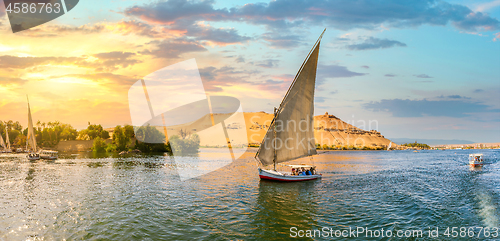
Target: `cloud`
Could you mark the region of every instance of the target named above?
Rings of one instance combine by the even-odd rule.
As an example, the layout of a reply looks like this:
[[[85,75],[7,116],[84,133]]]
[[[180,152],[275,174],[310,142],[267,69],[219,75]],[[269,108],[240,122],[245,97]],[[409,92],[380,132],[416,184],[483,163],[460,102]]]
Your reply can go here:
[[[28,81],[27,80],[19,78],[14,78],[10,77],[0,76],[0,86],[4,86],[21,85]]]
[[[476,7],[475,11],[480,12],[482,12],[496,7],[500,6],[500,0],[496,0],[492,1],[480,4]]]
[[[398,41],[386,39],[382,39],[371,37],[370,37],[363,42],[364,43],[348,45],[346,47],[351,50],[363,50],[382,49],[389,48],[398,46],[403,47],[404,47],[408,46],[404,43]]]
[[[301,37],[297,35],[292,35],[288,34],[288,35],[275,32],[267,32],[262,35],[262,39],[266,41],[270,47],[277,48],[290,48],[299,46],[301,43]]]
[[[236,60],[236,63],[245,63],[245,59],[241,56],[237,57],[239,58],[236,58],[235,62]]]
[[[0,57],[0,68],[4,68],[23,69],[31,67],[40,65],[53,64],[73,64],[78,61],[82,61],[84,58],[74,57],[21,57],[6,55]]]
[[[348,70],[347,67],[343,66],[335,65],[323,65],[319,64],[317,70],[317,80],[319,84],[323,83],[327,78],[344,78],[367,75],[365,74],[367,73],[359,73]]]
[[[444,99],[442,98],[455,99],[472,99],[469,97],[467,97],[459,95],[450,95],[446,96],[440,95],[442,96],[438,96],[438,98]]]
[[[258,83],[254,83],[255,86],[256,84],[258,89],[265,91],[278,92],[280,93],[287,90],[290,86],[292,82],[294,79],[294,75],[287,74],[283,74],[283,75],[272,76],[272,79],[268,79],[263,82]]]
[[[364,65],[362,66],[360,67],[362,68],[369,69],[371,67]]]
[[[318,103],[325,103],[327,99],[328,99],[330,98],[326,97],[315,96],[314,99],[315,102]]]
[[[494,112],[499,113],[500,109],[491,109],[490,106],[476,102],[469,102],[461,100],[454,100],[432,101],[424,99],[423,100],[383,99],[384,100],[363,104],[363,108],[373,111],[390,112],[395,117],[413,117],[436,116],[457,117],[455,118],[468,117],[474,115],[474,113],[489,112]]]
[[[230,28],[229,29],[225,28],[215,28],[208,26],[193,25],[186,28],[186,35],[194,37],[195,40],[204,40],[209,41],[215,44],[222,45],[233,44],[245,42],[250,40],[252,38],[248,37],[239,35],[237,30]]]
[[[418,75],[414,75],[415,77],[420,78],[434,78],[426,74],[420,74]]]
[[[63,34],[73,34],[77,33],[88,34],[97,33],[107,30],[106,25],[102,23],[98,23],[93,25],[71,26],[63,25],[45,24],[41,25],[36,28],[28,29],[18,33],[16,33],[24,36],[35,37],[57,37]]]
[[[106,85],[110,87],[110,88],[114,88],[119,86],[123,87],[128,88],[138,80],[138,78],[134,77],[127,76],[114,74],[110,73],[97,73],[93,74],[70,74],[59,76],[53,76],[50,78],[61,78],[68,77],[85,79],[93,81],[100,84],[101,85]]]
[[[0,18],[2,18],[5,14],[5,10],[4,5],[2,0],[1,2],[3,3],[0,3]]]
[[[279,60],[275,59],[269,59],[261,61],[260,61],[256,63],[256,66],[267,68],[271,68],[276,67],[278,66]]]
[[[494,39],[493,37],[493,41],[495,41],[500,40],[500,32],[496,33]]]
[[[154,46],[149,50],[144,50],[139,53],[146,55],[151,55],[157,58],[179,58],[182,54],[186,53],[195,52],[200,52],[207,51],[207,49],[195,41],[182,39],[178,39],[174,40],[154,41],[147,44]]]
[[[97,64],[97,66],[101,66],[96,69],[96,71],[113,70],[115,70],[119,68],[119,67],[124,68],[143,62],[135,59],[130,58],[136,56],[136,54],[131,52],[112,51],[114,52],[110,52],[94,54],[95,55],[92,55],[100,60]]]
[[[472,92],[476,93],[480,93],[485,91],[482,89],[476,89]]]
[[[125,68],[141,62],[141,61],[130,58],[136,55],[135,53],[117,51],[117,52],[100,53],[92,55],[97,60],[89,60],[88,56],[76,57],[21,57],[6,55],[0,57],[0,68],[24,69],[36,66],[52,64],[53,65],[73,65],[85,68],[96,68],[96,71],[113,70],[120,68]]]
[[[233,67],[226,66],[219,68],[214,67],[210,66],[211,67],[200,68],[199,70],[202,81],[204,86],[207,91],[218,92],[223,91],[222,87],[229,86],[244,84],[253,84],[247,80],[247,78],[252,75],[258,73],[254,71],[238,70]]]
[[[460,20],[453,22],[453,25],[459,29],[465,30],[468,31],[477,31],[480,29],[487,30],[496,30],[500,29],[499,25],[500,25],[498,20],[490,17],[487,14],[479,12],[470,12],[470,13],[466,15],[466,17]]]
[[[392,74],[386,74],[383,76],[388,77],[396,77],[396,75]]]
[[[158,23],[170,25],[180,20],[185,19],[189,20],[193,22],[202,19],[211,20],[223,17],[228,13],[226,9],[217,10],[213,8],[214,0],[201,1],[197,2],[184,0],[169,0],[149,4],[141,6],[136,5],[125,10],[125,14],[129,16],[136,16],[145,21],[153,23]]]
[[[358,28],[367,29],[374,29],[382,25],[401,28],[421,26],[425,24],[445,26],[451,22],[457,29],[468,30],[493,30],[500,29],[500,22],[484,13],[474,12],[466,6],[433,0],[411,1],[402,1],[384,0],[378,1],[362,0],[358,1],[326,0],[309,1],[299,0],[276,0],[265,3],[250,3],[229,9],[225,8],[214,8],[215,1],[211,0],[201,1],[175,0],[168,0],[140,6],[136,5],[125,10],[124,13],[128,16],[134,16],[151,23],[170,25],[180,21],[184,21],[193,23],[200,20],[209,21],[236,21],[259,25],[264,25],[271,29],[280,28],[287,28],[312,24],[323,25],[343,30]]]

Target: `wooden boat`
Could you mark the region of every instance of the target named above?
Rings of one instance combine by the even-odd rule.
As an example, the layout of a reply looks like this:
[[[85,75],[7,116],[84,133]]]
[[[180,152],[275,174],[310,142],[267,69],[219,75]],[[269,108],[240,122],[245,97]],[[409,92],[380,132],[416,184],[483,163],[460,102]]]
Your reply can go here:
[[[40,151],[39,155],[41,159],[50,160],[54,160],[58,159],[58,152],[56,151],[47,150],[44,150]]]
[[[306,58],[294,79],[279,107],[274,109],[274,117],[255,157],[263,167],[273,165],[273,169],[258,168],[260,178],[267,180],[290,182],[313,180],[321,178],[321,174],[313,172],[309,175],[294,175],[276,170],[276,164],[289,161],[303,157],[311,156],[317,154],[314,136],[313,122],[314,108],[314,97],[316,74],[320,42],[325,30],[318,39]],[[315,168],[312,165],[301,165],[301,167],[307,167]]]
[[[35,135],[34,131],[32,118],[30,109],[29,98],[28,101],[28,130],[26,146],[26,150],[30,150],[27,148],[31,147],[31,149],[27,157],[28,160],[33,161],[39,160],[41,158],[39,153],[37,153],[37,147]]]
[[[473,167],[482,166],[483,166],[484,161],[483,156],[483,154],[470,154],[469,157],[469,165]]]

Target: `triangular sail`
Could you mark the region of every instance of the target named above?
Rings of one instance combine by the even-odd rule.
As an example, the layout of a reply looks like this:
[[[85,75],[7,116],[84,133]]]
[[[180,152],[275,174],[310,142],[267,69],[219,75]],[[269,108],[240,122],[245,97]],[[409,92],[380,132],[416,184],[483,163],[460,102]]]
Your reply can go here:
[[[36,140],[33,128],[33,123],[30,109],[29,100],[28,101],[28,132],[27,141],[27,145],[29,144],[33,150],[32,151],[36,153],[37,151],[37,147]]]
[[[9,139],[8,129],[7,127],[5,128],[6,132],[6,136],[7,150],[10,150],[11,148],[10,140]]]
[[[389,151],[392,145],[392,143],[391,141],[387,149]]]
[[[0,134],[0,145],[4,150],[5,152],[7,149],[6,145],[2,136]]]
[[[314,108],[314,95],[317,65],[319,53],[320,42],[322,34],[312,49],[295,78],[276,113],[256,156],[263,165],[270,165],[274,163],[280,163],[306,156],[310,156],[316,154],[316,146],[314,138],[313,122]]]

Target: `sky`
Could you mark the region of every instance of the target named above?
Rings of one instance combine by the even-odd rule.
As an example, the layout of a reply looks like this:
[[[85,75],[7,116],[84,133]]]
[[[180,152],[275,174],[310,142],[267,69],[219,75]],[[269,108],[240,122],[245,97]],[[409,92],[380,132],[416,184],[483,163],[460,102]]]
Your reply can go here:
[[[80,129],[85,128],[89,122],[109,127],[131,123],[127,92],[136,81],[164,67],[195,58],[207,94],[239,98],[244,112],[272,111],[281,101],[299,68],[322,31],[326,28],[321,44],[315,96],[315,114],[332,114],[365,130],[377,129],[387,138],[455,139],[479,142],[500,142],[500,0],[488,1],[459,0],[455,1],[411,0],[348,1],[344,0],[206,1],[173,0],[163,1],[89,1],[82,0],[73,9],[57,19],[31,29],[13,33],[2,2],[0,6],[0,120],[13,120],[27,126],[27,95],[29,95],[33,119],[45,122],[57,120]]]

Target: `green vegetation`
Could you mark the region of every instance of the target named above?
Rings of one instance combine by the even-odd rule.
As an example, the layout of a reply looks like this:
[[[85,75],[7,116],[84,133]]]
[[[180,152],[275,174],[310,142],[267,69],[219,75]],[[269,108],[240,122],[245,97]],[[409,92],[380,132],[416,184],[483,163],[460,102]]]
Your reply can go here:
[[[98,136],[95,138],[92,150],[97,153],[100,152],[106,152],[110,153],[115,152],[138,150],[144,153],[165,152],[171,152],[170,145],[164,143],[165,139],[164,135],[155,128],[150,126],[140,127],[137,130],[137,140],[135,134],[134,127],[130,125],[121,126],[119,125],[114,128],[111,142],[108,145],[103,139]],[[149,143],[137,141],[140,140],[144,140]],[[99,125],[96,129],[100,131]]]
[[[99,137],[103,139],[109,139],[110,137],[109,132],[104,130],[102,126],[101,125],[91,124],[89,121],[87,129],[82,130],[78,132],[78,136],[77,139],[80,140],[93,140]]]
[[[50,122],[46,122],[48,123],[38,121],[34,129],[36,141],[38,146],[45,147],[53,147],[57,145],[60,141],[71,140],[75,140],[77,136],[77,130],[70,125],[61,123],[58,121]],[[14,122],[11,120],[4,122],[0,120],[0,133],[5,141],[6,137],[5,132],[5,128],[7,127],[11,144],[15,147],[24,147],[26,144],[26,140],[28,132],[27,128],[23,129],[19,122]]]
[[[421,143],[417,143],[415,140],[415,143],[405,143],[400,146],[404,146],[418,148],[425,149],[429,149],[430,147],[429,145]]]
[[[367,146],[363,146],[345,145],[333,145],[329,146],[325,144],[322,147],[320,144],[316,144],[316,149],[321,150],[385,150],[385,148],[380,146],[371,146],[373,147]]]
[[[165,144],[165,136],[155,128],[150,126],[142,127],[137,129],[138,138],[136,139],[134,127],[130,125],[121,126],[119,125],[114,128],[112,138],[109,131],[104,130],[101,125],[88,123],[88,128],[78,131],[70,125],[61,123],[59,121],[49,122],[44,122],[38,121],[34,127],[35,136],[38,147],[47,147],[54,148],[60,141],[79,140],[93,140],[92,150],[96,153],[107,153],[126,151],[138,150],[144,153],[163,152],[172,152],[170,143]],[[28,131],[27,127],[24,130],[20,123],[10,120],[8,121],[0,121],[0,134],[5,141],[6,139],[6,133],[5,129],[7,128],[12,148],[21,147],[25,148]],[[181,138],[173,135],[172,140],[175,142],[178,149],[182,154],[198,153],[200,141],[198,135],[190,135],[184,131],[181,131]],[[146,140],[147,142],[142,142],[137,140]]]
[[[93,145],[93,151],[97,153],[101,153],[106,151],[107,145],[105,141],[99,137],[98,137],[94,140]]]
[[[188,135],[183,138],[176,135],[172,136],[169,140],[171,146],[176,152],[176,154],[186,155],[187,154],[193,154],[198,153],[200,145],[200,140],[198,135],[197,134],[191,134],[188,139]]]
[[[139,127],[137,130],[137,139],[134,147],[142,152],[148,153],[153,152],[172,152],[171,150],[170,143],[165,144],[165,136],[159,131],[154,127],[148,125],[148,126]],[[146,142],[139,142],[138,140],[148,141]]]

